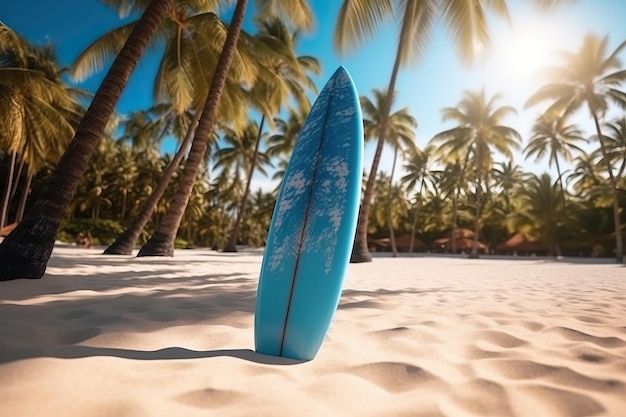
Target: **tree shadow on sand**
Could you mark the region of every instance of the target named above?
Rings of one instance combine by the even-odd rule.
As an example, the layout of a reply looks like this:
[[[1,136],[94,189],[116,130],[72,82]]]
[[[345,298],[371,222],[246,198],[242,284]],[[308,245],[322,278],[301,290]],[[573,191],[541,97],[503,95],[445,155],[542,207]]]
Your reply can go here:
[[[204,334],[226,332],[232,334],[241,329],[252,329],[258,281],[258,268],[254,265],[239,265],[239,259],[232,259],[228,273],[220,273],[219,265],[211,261],[206,262],[206,271],[201,267],[187,268],[185,264],[189,260],[161,259],[135,261],[131,259],[103,261],[86,256],[62,254],[52,258],[50,265],[53,271],[40,280],[17,280],[0,284],[0,364],[26,359],[47,357],[68,359],[104,356],[141,360],[179,360],[208,358],[227,356],[262,364],[287,365],[301,362],[263,355],[248,349],[197,349]],[[189,334],[196,340],[189,341],[175,328],[195,325],[201,334]],[[142,338],[144,344],[141,349],[130,349],[125,341],[126,336]],[[110,336],[104,346],[94,346],[97,342],[86,342],[101,335]],[[165,337],[152,338],[150,333],[165,330]],[[228,258],[216,257],[216,262],[226,262]],[[114,340],[117,335],[123,336],[119,344]],[[199,262],[200,257],[195,257],[191,262]],[[260,257],[256,263],[260,268]]]

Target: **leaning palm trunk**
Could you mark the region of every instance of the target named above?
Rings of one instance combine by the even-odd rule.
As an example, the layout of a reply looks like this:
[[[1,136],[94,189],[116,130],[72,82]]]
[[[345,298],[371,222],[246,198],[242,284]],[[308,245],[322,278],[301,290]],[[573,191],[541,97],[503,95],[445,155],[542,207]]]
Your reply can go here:
[[[130,255],[135,246],[136,242],[145,226],[150,219],[160,200],[168,186],[173,175],[179,166],[186,152],[193,137],[194,128],[200,117],[200,112],[197,110],[191,123],[184,139],[169,165],[166,168],[157,185],[143,206],[139,214],[128,228],[120,235],[116,239],[102,254],[123,255]]]
[[[131,74],[149,41],[172,6],[172,0],[153,0],[144,13],[116,58],[95,95],[89,108],[84,115],[68,148],[60,160],[47,185],[25,218],[16,228],[0,245],[0,281],[22,278],[38,279],[43,276],[54,245],[55,237],[61,221],[81,179],[88,166],[88,162],[100,142],[102,133]]]
[[[393,68],[387,91],[385,105],[380,123],[380,128],[379,137],[367,183],[365,189],[359,212],[356,235],[350,262],[354,263],[365,262],[371,262],[372,258],[368,248],[367,241],[368,218],[375,189],[376,176],[381,158],[386,136],[391,106],[391,98],[394,92],[401,61],[401,52],[404,48],[405,42],[405,33],[408,32],[408,19],[404,19]],[[408,2],[406,7],[415,7],[415,2]]]
[[[203,109],[183,172],[179,179],[178,188],[170,204],[166,213],[159,224],[153,235],[140,250],[137,256],[174,256],[174,241],[191,194],[197,173],[206,153],[210,133],[213,127],[217,114],[217,109],[231,63],[233,59],[239,36],[247,3],[247,0],[238,0],[228,30],[225,42],[216,67],[209,91],[207,100]]]
[[[253,154],[249,169],[247,181],[238,212],[235,223],[234,223],[229,240],[223,252],[237,252],[236,246],[239,235],[240,226],[244,217],[244,214],[246,207],[255,166],[257,161],[262,132],[265,120],[264,114],[261,119],[261,120]]]
[[[619,199],[617,181],[614,175],[607,153],[597,115],[596,115],[595,111],[591,110],[595,125],[596,130],[600,143],[601,152],[606,165],[609,176],[612,194],[613,212],[614,227],[616,236],[616,263],[624,263],[624,252],[619,209]]]

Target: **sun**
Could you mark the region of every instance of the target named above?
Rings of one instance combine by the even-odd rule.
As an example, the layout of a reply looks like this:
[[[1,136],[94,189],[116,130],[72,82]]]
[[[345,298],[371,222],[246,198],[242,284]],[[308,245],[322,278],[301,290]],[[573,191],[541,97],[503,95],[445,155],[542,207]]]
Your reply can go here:
[[[514,35],[506,55],[509,69],[514,72],[524,76],[531,76],[539,70],[547,66],[552,57],[554,51],[551,50],[550,40],[542,37],[540,33],[528,31]]]
[[[495,64],[501,77],[515,81],[527,81],[540,77],[541,70],[555,63],[556,54],[563,48],[559,47],[560,40],[557,34],[552,33],[549,26],[526,24],[516,26],[506,33],[499,39],[495,38],[493,43],[497,43],[495,50]]]

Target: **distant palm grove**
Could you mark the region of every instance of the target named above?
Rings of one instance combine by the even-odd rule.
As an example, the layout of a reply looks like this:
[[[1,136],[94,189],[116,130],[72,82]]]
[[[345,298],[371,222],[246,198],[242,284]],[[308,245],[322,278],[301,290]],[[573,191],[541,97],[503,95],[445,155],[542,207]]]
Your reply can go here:
[[[241,245],[264,246],[279,185],[300,129],[318,92],[314,79],[320,76],[323,63],[313,56],[298,56],[298,34],[311,28],[314,18],[306,1],[255,1],[254,33],[240,29],[248,1],[237,0],[230,20],[223,21],[215,0],[101,0],[121,13],[137,16],[137,20],[104,34],[77,57],[71,68],[61,68],[55,58],[54,45],[33,45],[0,21],[0,230],[13,230],[0,245],[0,280],[42,277],[55,240],[74,241],[79,234],[88,234],[110,254],[127,254],[140,247],[139,256],[172,256],[175,248],[203,246],[233,252]],[[470,64],[475,44],[488,45],[484,13],[489,9],[505,19],[509,12],[498,2],[449,1],[444,8],[440,0],[391,2],[342,1],[336,27],[336,49],[340,52],[358,46],[391,16],[400,16],[396,61],[388,83],[373,91],[360,91],[366,143],[376,146],[373,162],[363,174],[363,196],[352,262],[371,261],[370,251],[467,253],[471,258],[486,253],[613,257],[622,263],[626,199],[626,68],[620,60],[626,41],[611,51],[607,36],[588,34],[578,49],[561,53],[559,65],[545,70],[545,83],[529,95],[526,107],[543,104],[546,109],[536,120],[527,138],[505,123],[520,110],[507,105],[500,94],[489,96],[484,90],[461,92],[458,101],[441,110],[442,121],[453,126],[437,134],[422,147],[415,144],[420,115],[394,106],[396,74],[419,56],[433,26],[442,19],[453,33],[460,58]],[[150,44],[162,54],[154,85],[154,105],[128,114],[115,114],[114,107],[137,61]],[[513,161],[513,150],[555,167],[558,175],[525,172]],[[64,72],[77,82],[104,68],[109,70],[99,90],[92,95],[65,81]],[[389,173],[378,169],[384,148],[394,160]],[[252,188],[252,177],[266,176],[274,187]],[[162,153],[163,141],[175,139],[178,145],[171,153]],[[533,1],[539,7],[559,6],[560,0]],[[593,125],[592,131],[582,130],[581,123]]]

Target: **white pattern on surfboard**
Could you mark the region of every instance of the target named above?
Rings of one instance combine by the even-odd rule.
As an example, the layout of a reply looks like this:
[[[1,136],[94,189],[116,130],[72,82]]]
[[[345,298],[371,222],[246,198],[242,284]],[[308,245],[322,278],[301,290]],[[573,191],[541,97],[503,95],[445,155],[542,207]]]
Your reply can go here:
[[[340,109],[333,112],[330,118],[327,114],[331,89],[318,97],[318,106],[309,115],[307,122],[299,135],[297,146],[300,151],[294,152],[290,164],[295,172],[283,186],[281,202],[276,208],[275,232],[272,243],[275,248],[269,261],[270,270],[274,272],[284,270],[283,261],[298,256],[299,242],[302,237],[302,227],[296,227],[297,235],[286,236],[278,231],[285,227],[292,227],[286,215],[293,207],[306,207],[310,189],[313,179],[306,179],[305,173],[319,157],[319,150],[316,143],[319,136],[325,133],[327,137],[325,147],[343,148],[350,145],[342,138],[333,136],[334,132],[340,131],[342,125],[350,122],[356,110],[352,109]],[[347,164],[336,157],[319,161],[317,176],[322,180],[315,193],[315,198],[320,200],[319,208],[310,215],[311,224],[303,238],[303,245],[308,252],[324,254],[325,273],[329,274],[332,269],[334,253],[332,249],[336,245],[338,231],[344,214],[345,198],[337,200],[337,195],[345,195],[350,168]],[[345,75],[337,78],[332,92],[334,102],[341,102],[342,97],[350,93],[351,80]],[[283,235],[282,242],[277,242],[277,237]],[[315,237],[309,234],[315,230]],[[324,120],[329,123],[324,126]],[[305,153],[301,149],[306,149]]]

